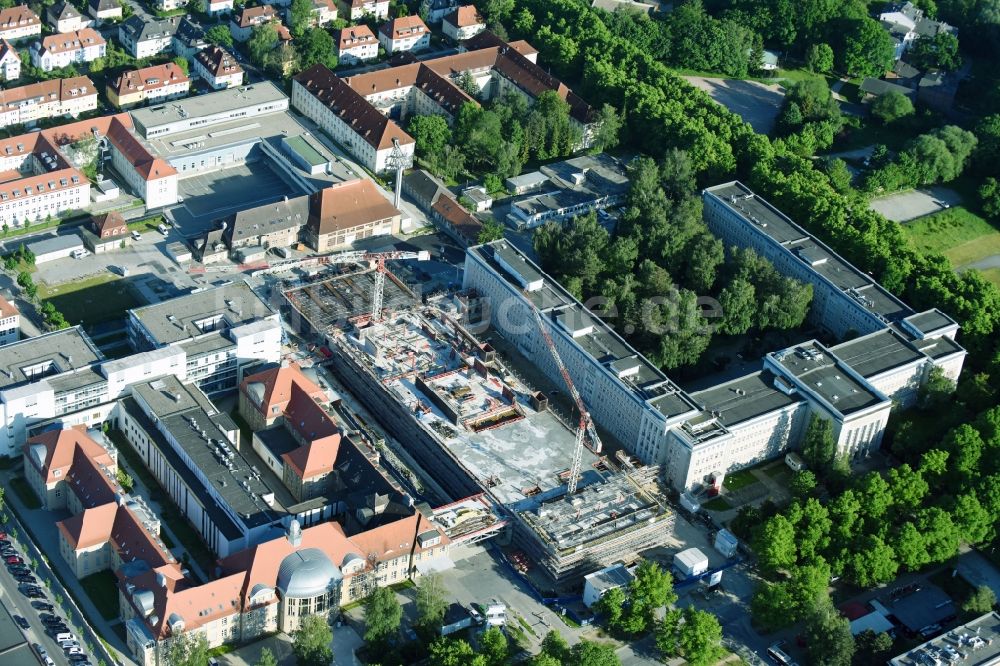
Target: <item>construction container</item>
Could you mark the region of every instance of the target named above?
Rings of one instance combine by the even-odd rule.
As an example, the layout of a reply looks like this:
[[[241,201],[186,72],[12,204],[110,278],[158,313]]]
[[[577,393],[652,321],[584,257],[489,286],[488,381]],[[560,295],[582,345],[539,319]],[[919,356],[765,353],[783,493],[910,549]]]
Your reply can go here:
[[[674,555],[673,565],[675,570],[681,579],[685,579],[699,576],[707,572],[709,563],[706,555],[696,548],[689,548]]]
[[[714,544],[716,551],[728,558],[734,557],[738,551],[739,541],[731,532],[725,529],[721,529],[717,533]]]

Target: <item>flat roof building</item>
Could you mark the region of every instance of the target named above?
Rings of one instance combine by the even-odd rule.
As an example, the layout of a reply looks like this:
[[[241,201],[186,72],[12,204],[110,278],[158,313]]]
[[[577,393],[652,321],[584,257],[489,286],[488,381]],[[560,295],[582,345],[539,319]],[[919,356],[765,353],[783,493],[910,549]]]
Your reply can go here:
[[[1000,615],[995,611],[991,611],[913,648],[905,653],[895,657],[888,662],[890,666],[920,666],[933,663],[961,663],[970,666],[996,666],[1000,661]]]
[[[184,132],[195,128],[202,129],[241,118],[248,119],[261,115],[288,109],[288,98],[272,81],[263,82],[222,90],[192,98],[182,99],[151,107],[138,109],[131,112],[138,132],[147,139],[163,135]]]

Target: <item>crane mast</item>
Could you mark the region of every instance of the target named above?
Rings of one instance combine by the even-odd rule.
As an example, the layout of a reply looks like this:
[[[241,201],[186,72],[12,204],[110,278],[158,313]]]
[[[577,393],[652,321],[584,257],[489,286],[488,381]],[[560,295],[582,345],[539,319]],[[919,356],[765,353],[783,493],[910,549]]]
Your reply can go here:
[[[529,308],[535,320],[536,324],[572,398],[575,403],[580,415],[569,478],[567,482],[567,493],[573,495],[576,491],[582,467],[583,450],[588,436],[591,442],[591,448],[596,454],[602,450],[602,444],[588,410],[558,352],[554,342],[542,318],[541,314],[529,296],[525,294]]]

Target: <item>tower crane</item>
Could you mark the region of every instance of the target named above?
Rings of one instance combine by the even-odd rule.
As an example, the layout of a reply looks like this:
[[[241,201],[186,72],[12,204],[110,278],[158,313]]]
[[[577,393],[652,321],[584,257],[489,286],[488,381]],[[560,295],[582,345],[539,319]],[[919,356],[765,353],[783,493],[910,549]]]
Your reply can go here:
[[[558,352],[550,333],[545,325],[541,314],[527,293],[525,294],[529,308],[535,320],[537,326],[556,365],[559,370],[580,414],[570,473],[567,483],[567,493],[571,495],[575,493],[581,472],[583,451],[587,439],[589,436],[592,451],[599,453],[602,449],[602,444],[588,410],[573,382],[569,373]]]
[[[302,265],[318,265],[356,263],[367,263],[375,272],[372,298],[371,317],[373,321],[381,320],[382,307],[384,296],[385,275],[389,272],[386,266],[386,261],[414,259],[418,261],[425,261],[430,259],[430,251],[392,251],[380,252],[358,251],[345,251],[340,252],[278,262],[254,272],[255,276],[262,275],[292,268]]]

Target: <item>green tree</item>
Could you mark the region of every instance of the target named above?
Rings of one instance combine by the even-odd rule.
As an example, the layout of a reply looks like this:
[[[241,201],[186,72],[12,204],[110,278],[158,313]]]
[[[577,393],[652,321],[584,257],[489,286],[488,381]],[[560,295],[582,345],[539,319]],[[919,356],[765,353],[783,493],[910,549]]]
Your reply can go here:
[[[506,663],[509,655],[509,647],[507,637],[499,627],[491,627],[484,632],[478,637],[479,654],[485,657],[486,666],[501,666]]]
[[[399,628],[402,617],[402,610],[393,590],[387,587],[379,587],[365,600],[365,633],[364,638],[367,644],[378,646],[384,645],[395,636]]]
[[[905,95],[901,93],[893,91],[877,97],[871,104],[871,113],[885,124],[887,125],[901,118],[914,114],[914,107],[912,101]]]
[[[810,663],[819,666],[850,666],[855,647],[849,621],[839,613],[828,599],[824,603],[820,603],[807,617],[804,632],[808,646]]]
[[[870,629],[866,629],[858,634],[855,638],[856,653],[855,660],[863,666],[880,666],[887,662],[893,643],[892,637],[887,633],[883,632],[877,633]]]
[[[819,73],[825,73],[829,72],[833,69],[834,61],[834,56],[833,49],[827,44],[823,43],[811,44],[807,51],[806,60],[807,66],[811,71]]]
[[[440,576],[436,574],[431,574],[421,578],[416,591],[417,625],[431,633],[437,633],[443,622],[448,606]]]
[[[810,470],[802,470],[794,475],[789,485],[789,489],[794,498],[804,499],[813,493],[817,486],[817,482],[816,475]]]
[[[947,32],[939,32],[933,36],[923,36],[915,40],[907,51],[907,61],[915,67],[922,70],[937,69],[948,71],[952,71],[960,68],[963,60],[959,54],[959,45],[958,38]]]
[[[208,29],[205,33],[205,42],[224,47],[230,50],[233,46],[233,40],[231,32],[226,24],[218,24]]]
[[[741,335],[749,331],[753,324],[756,313],[756,291],[752,283],[745,279],[738,277],[725,286],[719,294],[719,301],[722,308],[723,317],[719,325],[720,332],[730,335]]]
[[[188,634],[182,633],[170,639],[165,652],[165,661],[171,666],[204,666],[208,663],[209,649],[208,642],[204,634],[200,633],[195,636]]]
[[[289,21],[289,28],[292,34],[293,38],[298,39],[304,36],[308,31],[314,19],[313,10],[313,5],[311,0],[292,0],[288,13]],[[326,32],[320,28],[314,32]]]
[[[836,451],[836,442],[834,438],[832,421],[813,413],[803,438],[802,456],[810,467],[821,472],[828,470],[833,462]]]
[[[715,663],[726,653],[721,644],[722,636],[722,630],[717,618],[710,613],[688,606],[683,610],[683,622],[679,629],[678,641],[681,654],[690,666],[706,666]]]
[[[477,239],[479,243],[486,243],[501,239],[504,237],[504,228],[503,224],[495,220],[491,219],[484,223],[478,235]]]
[[[659,609],[675,601],[677,597],[673,589],[673,576],[654,561],[645,559],[637,567],[633,580],[629,583],[627,595],[629,602],[622,619],[622,629],[629,633],[635,634],[645,632],[654,625],[656,614]]]
[[[187,59],[179,56],[173,59],[172,61],[177,67],[182,70],[186,76],[189,72],[189,63]]]
[[[797,562],[797,548],[795,527],[791,521],[780,513],[765,522],[754,540],[754,550],[757,554],[760,565],[766,570],[773,572],[791,567]]]
[[[260,655],[257,662],[257,666],[278,666],[278,662],[273,653],[269,648],[265,647],[261,651]]]
[[[557,630],[550,630],[543,639],[541,645],[540,654],[554,659],[561,663],[567,660],[570,655],[570,648],[564,637]]]
[[[853,176],[845,161],[839,158],[833,158],[827,157],[820,159],[819,164],[820,170],[828,177],[831,187],[839,193],[843,194],[852,191],[852,184]]]
[[[475,658],[473,650],[467,641],[460,639],[452,639],[445,637],[438,637],[429,647],[430,662],[436,666],[470,666]]]
[[[132,477],[120,467],[116,470],[116,479],[118,482],[126,492],[131,492],[134,484],[134,481]],[[47,300],[46,305],[50,303]]]
[[[592,148],[597,151],[602,152],[606,151],[618,145],[623,124],[622,118],[615,108],[608,104],[604,104],[598,112],[598,117],[596,121],[597,129],[592,140]]]
[[[422,157],[426,158],[429,162],[435,165],[440,163],[442,152],[447,144],[451,143],[452,133],[445,119],[441,115],[434,115],[414,115],[410,120],[407,127],[407,131],[414,139],[418,153]]]
[[[919,394],[919,402],[922,408],[926,410],[932,410],[942,405],[948,400],[955,390],[955,382],[945,375],[943,370],[939,366],[935,366],[929,371],[927,380],[920,389]]]
[[[774,631],[792,623],[795,618],[789,609],[794,608],[794,600],[786,583],[773,583],[764,581],[757,587],[751,600],[750,609],[754,623],[767,632]]]
[[[894,549],[877,536],[870,536],[859,544],[851,556],[848,563],[848,573],[854,582],[861,587],[866,588],[883,583],[887,583],[894,579],[898,570],[898,563]]]
[[[888,33],[877,20],[867,17],[845,21],[840,32],[842,40],[840,59],[842,69],[851,76],[881,77],[891,66],[894,55],[893,43]]]
[[[310,615],[303,618],[299,625],[299,629],[293,633],[293,652],[296,659],[296,663],[302,666],[326,666],[331,663],[333,657],[330,645],[332,638],[332,632],[324,615]]]
[[[624,606],[627,600],[625,592],[622,588],[618,587],[609,590],[602,595],[594,605],[594,612],[603,617],[606,624],[613,629],[620,629]]]
[[[974,614],[979,615],[991,611],[996,604],[997,600],[995,595],[991,588],[985,585],[981,585],[976,588],[962,604],[962,610]]]
[[[610,644],[598,643],[581,639],[570,651],[570,657],[566,663],[575,666],[620,666],[620,661],[615,652],[614,646]]]
[[[247,46],[251,61],[255,65],[259,67],[266,66],[278,40],[278,34],[275,27],[270,23],[267,23],[253,27]]]
[[[297,41],[302,68],[304,69],[320,63],[330,69],[336,68],[338,64],[337,49],[332,36],[325,29],[315,28],[317,29],[306,30],[302,38]]]
[[[463,71],[456,82],[457,86],[469,96],[474,99],[478,99],[482,92],[480,87],[469,71]]]

